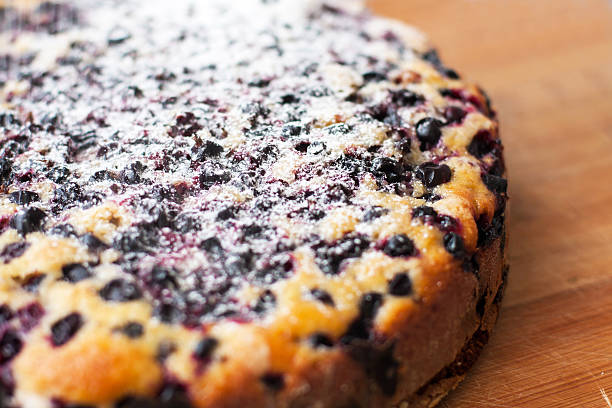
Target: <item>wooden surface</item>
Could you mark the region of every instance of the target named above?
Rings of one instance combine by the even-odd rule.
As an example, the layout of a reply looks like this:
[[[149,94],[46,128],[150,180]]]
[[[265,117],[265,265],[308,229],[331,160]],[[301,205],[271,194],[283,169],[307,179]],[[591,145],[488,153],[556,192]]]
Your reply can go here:
[[[441,406],[446,408],[483,407],[611,407],[612,393],[612,2],[601,0],[373,0],[369,3],[380,13],[410,22],[428,33],[448,64],[481,84],[489,93],[499,113],[509,169],[511,202],[510,247],[511,275],[498,326],[492,339],[466,380]]]

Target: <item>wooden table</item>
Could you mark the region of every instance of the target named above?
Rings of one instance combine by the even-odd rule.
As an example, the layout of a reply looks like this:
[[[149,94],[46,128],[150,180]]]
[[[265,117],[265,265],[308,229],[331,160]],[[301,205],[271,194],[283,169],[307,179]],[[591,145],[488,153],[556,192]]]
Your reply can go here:
[[[601,0],[372,0],[371,5],[380,13],[407,21],[428,33],[448,65],[476,80],[489,92],[499,113],[509,169],[511,202],[510,247],[511,276],[497,330],[465,382],[445,400],[441,407],[583,407],[612,408],[612,216],[612,2]]]

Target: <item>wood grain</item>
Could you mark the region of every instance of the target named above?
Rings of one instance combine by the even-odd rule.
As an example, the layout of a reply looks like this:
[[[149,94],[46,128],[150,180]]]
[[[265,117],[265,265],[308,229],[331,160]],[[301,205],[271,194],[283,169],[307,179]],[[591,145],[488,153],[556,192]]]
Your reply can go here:
[[[371,0],[370,5],[380,13],[409,22],[427,32],[449,66],[477,80],[490,94],[499,113],[509,169],[511,202],[510,247],[511,276],[499,324],[485,352],[464,383],[441,404],[447,408],[488,407],[612,407],[605,397],[612,399],[612,2],[600,0]]]

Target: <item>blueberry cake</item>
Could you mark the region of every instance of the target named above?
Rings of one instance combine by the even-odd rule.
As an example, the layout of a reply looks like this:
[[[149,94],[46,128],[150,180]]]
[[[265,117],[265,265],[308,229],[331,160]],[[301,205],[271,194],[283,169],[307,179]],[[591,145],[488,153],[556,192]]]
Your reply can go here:
[[[10,408],[432,407],[463,378],[487,340],[497,316],[507,271],[505,259],[507,184],[497,121],[486,94],[445,65],[420,32],[398,22],[373,16],[359,1],[283,0],[153,0],[5,1],[0,2],[0,406]]]

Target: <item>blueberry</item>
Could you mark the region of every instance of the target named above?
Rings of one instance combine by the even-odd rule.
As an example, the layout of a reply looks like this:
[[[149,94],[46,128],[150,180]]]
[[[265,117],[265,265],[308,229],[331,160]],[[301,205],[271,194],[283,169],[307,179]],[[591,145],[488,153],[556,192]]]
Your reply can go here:
[[[220,144],[208,140],[204,142],[203,146],[198,149],[197,154],[197,161],[203,161],[207,158],[213,157],[217,157],[223,153],[224,149]]]
[[[385,208],[377,206],[375,206],[366,211],[363,216],[362,219],[363,222],[370,222],[383,216],[389,213],[389,210]]]
[[[157,287],[164,288],[178,288],[178,283],[176,277],[177,272],[164,267],[157,265],[153,267],[150,276],[150,280],[151,284]]]
[[[193,215],[186,213],[182,213],[177,216],[173,223],[173,228],[177,231],[183,233],[187,233],[195,231],[200,230],[201,226],[198,220]]]
[[[416,135],[420,142],[420,147],[421,151],[429,150],[437,145],[440,138],[442,134],[440,129],[444,124],[440,121],[436,119],[427,117],[421,120],[416,124]]]
[[[156,306],[153,312],[154,316],[164,323],[171,324],[180,322],[184,319],[184,315],[182,311],[171,301],[163,301]]]
[[[129,338],[134,339],[141,337],[144,333],[144,328],[141,323],[133,322],[128,322],[118,330]]]
[[[381,72],[371,71],[363,74],[362,76],[365,83],[386,81],[387,79],[387,75]]]
[[[360,301],[359,308],[359,315],[352,321],[347,330],[340,339],[341,344],[350,344],[356,341],[363,340],[367,340],[370,336],[370,332],[373,320],[383,302],[383,297],[380,293],[374,292],[364,293]]]
[[[206,251],[212,256],[216,258],[222,256],[224,252],[223,248],[220,241],[217,237],[210,237],[201,242],[202,243],[198,246]]]
[[[412,292],[412,283],[407,273],[397,273],[393,278],[388,285],[388,291],[390,295],[397,296],[409,296]]]
[[[398,161],[392,158],[386,157],[378,157],[373,160],[372,165],[372,172],[376,177],[381,178],[385,180],[390,183],[401,181],[404,177],[402,167]]]
[[[216,216],[216,221],[225,221],[227,220],[236,218],[239,209],[233,206],[229,207],[225,208],[218,212]]]
[[[51,340],[54,346],[61,346],[68,342],[78,331],[83,325],[83,320],[80,314],[75,312],[70,314],[63,318],[55,322],[51,327]]]
[[[274,373],[267,373],[260,378],[262,383],[269,389],[274,392],[277,392],[283,389],[285,385],[284,377],[282,374]]]
[[[456,106],[447,106],[444,111],[444,115],[447,124],[456,124],[461,123],[467,114],[467,112],[461,108]]]
[[[95,234],[87,233],[80,237],[80,240],[90,251],[95,252],[107,249],[110,247],[94,235]]]
[[[201,174],[199,179],[201,187],[205,189],[208,189],[214,185],[219,184],[223,184],[228,182],[232,179],[230,173],[226,171],[217,163],[206,162],[203,166]]]
[[[19,212],[11,219],[10,223],[11,227],[15,228],[20,234],[25,235],[29,233],[42,230],[44,226],[44,221],[46,217],[46,213],[40,209],[35,207],[31,207],[26,209]]]
[[[363,295],[360,302],[359,307],[360,317],[367,320],[372,320],[376,315],[379,309],[383,302],[383,297],[380,293],[374,292],[370,292]]]
[[[57,184],[62,184],[66,182],[70,176],[71,173],[69,169],[65,167],[59,166],[55,166],[57,167],[53,167],[47,174],[47,177]]]
[[[140,289],[132,283],[128,282],[123,279],[118,278],[110,281],[98,292],[99,294],[104,300],[114,302],[124,302],[136,300],[142,297]]]
[[[14,316],[14,314],[10,307],[6,304],[2,304],[1,306],[0,304],[0,327],[11,320]]]
[[[482,179],[487,188],[492,192],[499,194],[505,194],[507,191],[507,181],[505,178],[493,175],[488,174],[484,173],[486,174],[482,174]]]
[[[282,96],[281,97],[281,104],[285,105],[286,104],[293,104],[299,102],[299,98],[293,94],[287,94]]]
[[[276,297],[273,292],[269,290],[265,290],[259,297],[253,309],[254,313],[260,314],[264,313],[274,307],[276,303]]]
[[[0,185],[4,184],[8,184],[11,180],[12,168],[12,164],[9,160],[4,158],[0,158]]]
[[[444,246],[447,251],[456,258],[463,258],[466,254],[464,242],[461,236],[454,232],[450,232],[444,235],[443,240]]]
[[[391,92],[391,101],[399,106],[406,107],[411,107],[423,102],[424,100],[423,96],[417,94],[411,91],[404,89],[399,90]]]
[[[342,262],[347,259],[359,257],[362,253],[362,252],[368,248],[370,244],[367,238],[362,236],[350,236],[342,239],[331,245],[325,243],[316,245],[315,248],[315,253],[318,266],[325,274],[339,274]]]
[[[398,234],[390,238],[386,243],[383,249],[384,253],[391,257],[405,257],[414,256],[416,253],[416,249],[413,242],[409,237],[404,234]]]
[[[416,169],[415,176],[417,179],[421,180],[426,187],[432,188],[450,181],[452,177],[452,172],[449,166],[443,164],[439,165],[431,163],[426,163],[421,165]]]
[[[33,293],[36,292],[39,286],[46,277],[46,274],[36,273],[27,277],[22,284],[22,287],[25,291]]]
[[[17,315],[20,322],[24,331],[28,331],[33,328],[37,326],[45,312],[41,305],[36,302],[27,305],[17,310]]]
[[[326,194],[326,202],[341,202],[348,203],[354,192],[348,187],[342,184],[336,184],[331,186],[330,186]]]
[[[212,337],[206,337],[198,342],[194,351],[194,356],[197,360],[202,361],[208,361],[211,357],[214,351],[217,347],[219,343],[218,340]]]
[[[300,136],[303,130],[303,127],[299,125],[293,124],[288,124],[282,127],[282,135],[286,138],[290,138]]]
[[[477,158],[481,158],[486,155],[500,149],[501,148],[499,140],[494,140],[490,132],[486,130],[481,130],[475,135],[473,137],[470,143],[467,147],[468,154],[469,153]]]
[[[144,167],[141,162],[137,161],[132,163],[125,168],[121,171],[120,176],[121,181],[127,184],[138,184],[142,182],[141,175],[144,169]]]
[[[91,181],[100,182],[102,181],[113,180],[117,179],[117,177],[109,172],[108,170],[99,170],[94,173],[90,178]]]
[[[123,27],[115,26],[109,33],[107,37],[107,41],[108,45],[112,46],[120,44],[126,41],[131,38],[131,33]]]
[[[35,192],[24,190],[20,190],[10,194],[9,199],[12,202],[21,205],[26,205],[36,201],[40,201],[40,196]]]
[[[432,217],[435,219],[438,215],[434,208],[433,208],[429,206],[421,206],[413,209],[412,214],[413,218],[421,218]]]
[[[29,248],[30,245],[31,244],[25,241],[21,241],[6,245],[0,252],[0,262],[7,263],[20,256]]]
[[[64,279],[72,283],[75,283],[91,277],[92,275],[89,269],[85,265],[81,264],[69,264],[62,267],[62,275]]]
[[[321,302],[326,305],[334,307],[335,303],[331,295],[327,291],[317,288],[313,288],[315,289],[311,289],[310,293],[313,298]]]
[[[150,226],[142,225],[137,225],[124,232],[113,241],[113,247],[118,250],[124,253],[150,253],[158,242],[158,234],[155,229],[151,229]]]
[[[13,330],[6,330],[0,339],[0,364],[3,364],[11,360],[21,351],[23,344],[20,338],[17,333]]]
[[[309,337],[309,342],[312,346],[314,348],[328,348],[333,347],[334,343],[332,339],[327,335],[323,333],[316,333]]]

